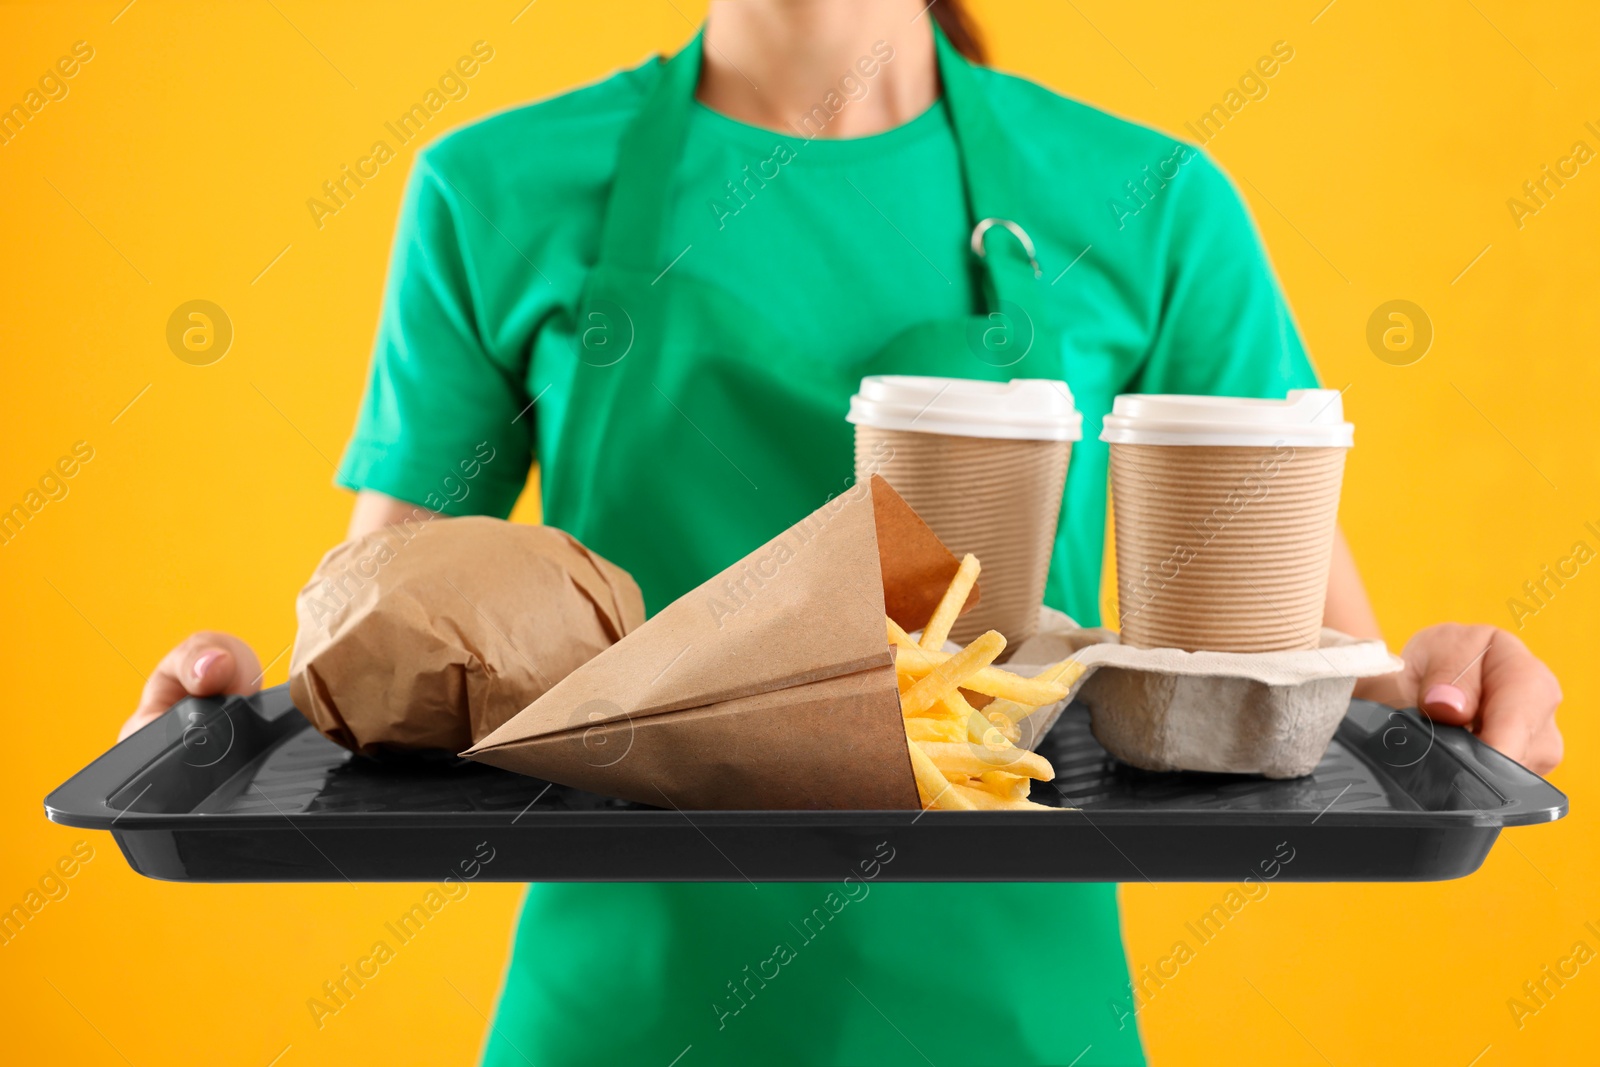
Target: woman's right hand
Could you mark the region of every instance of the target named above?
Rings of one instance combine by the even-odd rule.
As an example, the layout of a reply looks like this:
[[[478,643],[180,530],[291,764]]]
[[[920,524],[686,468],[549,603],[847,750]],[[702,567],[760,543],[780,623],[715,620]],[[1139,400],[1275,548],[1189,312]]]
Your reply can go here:
[[[245,695],[259,691],[263,672],[257,654],[239,638],[219,632],[201,631],[190,636],[165,656],[145,684],[138,708],[122,727],[118,736],[119,741],[153,720],[186,696]]]

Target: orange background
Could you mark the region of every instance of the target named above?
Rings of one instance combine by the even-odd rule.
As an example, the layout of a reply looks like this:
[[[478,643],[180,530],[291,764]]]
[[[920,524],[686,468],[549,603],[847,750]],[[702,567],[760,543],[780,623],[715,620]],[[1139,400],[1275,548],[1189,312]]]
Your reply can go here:
[[[236,631],[272,660],[293,638],[292,593],[345,526],[350,500],[329,483],[361,390],[390,236],[414,142],[318,231],[304,203],[480,39],[496,53],[428,132],[555,92],[685,41],[703,3],[558,1],[433,4],[194,3],[0,4],[0,105],[17,101],[80,39],[95,55],[0,153],[0,349],[5,359],[0,507],[19,502],[79,440],[95,454],[0,553],[10,768],[0,781],[0,907],[15,904],[80,840],[94,855],[0,954],[8,1058],[18,1063],[443,1064],[473,1061],[499,979],[519,887],[477,883],[318,1031],[305,1002],[426,890],[413,885],[207,886],[155,883],[132,874],[107,835],[51,826],[40,813],[44,794],[109,745],[149,669],[176,639],[201,626]],[[1392,641],[1442,617],[1512,624],[1507,602],[1600,520],[1593,410],[1600,339],[1593,238],[1600,229],[1600,169],[1589,163],[1519,228],[1505,202],[1582,140],[1600,150],[1599,17],[1593,4],[1514,5],[1508,0],[1195,4],[979,2],[997,65],[1179,136],[1280,39],[1296,53],[1209,146],[1253,207],[1326,383],[1343,389],[1357,432],[1342,517]],[[1553,1064],[1591,1057],[1600,968],[1589,964],[1519,1029],[1506,1003],[1581,940],[1600,951],[1594,798],[1599,580],[1585,570],[1525,624],[1521,635],[1558,670],[1566,689],[1569,759],[1553,776],[1577,812],[1559,825],[1509,832],[1476,876],[1437,886],[1274,886],[1183,967],[1138,1016],[1154,1062]],[[1133,885],[1123,892],[1134,968],[1161,958],[1226,887]],[[176,360],[164,339],[169,314],[192,298],[220,304],[236,331],[227,357],[202,368]],[[1393,298],[1419,304],[1436,331],[1430,351],[1409,367],[1381,362],[1366,343],[1368,316]]]

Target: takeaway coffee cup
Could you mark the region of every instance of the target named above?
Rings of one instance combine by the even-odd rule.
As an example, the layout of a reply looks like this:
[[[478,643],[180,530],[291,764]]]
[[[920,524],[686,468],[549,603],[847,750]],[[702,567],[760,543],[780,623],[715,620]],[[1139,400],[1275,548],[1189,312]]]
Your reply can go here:
[[[1344,420],[1340,393],[1332,390],[1296,390],[1283,401],[1203,396],[1126,395],[1117,397],[1100,438],[1110,445],[1110,470],[1122,642],[1133,646],[1254,653],[1318,647],[1345,459],[1354,428]]]
[[[950,637],[964,644],[989,629],[1001,631],[1013,648],[1034,634],[1053,547],[1072,443],[1081,437],[1081,418],[1064,381],[1025,379],[1002,382],[915,376],[866,377],[851,402],[848,420],[855,425],[855,467],[858,483],[876,472],[885,478],[954,553],[977,555],[982,565],[979,603],[957,621]]]

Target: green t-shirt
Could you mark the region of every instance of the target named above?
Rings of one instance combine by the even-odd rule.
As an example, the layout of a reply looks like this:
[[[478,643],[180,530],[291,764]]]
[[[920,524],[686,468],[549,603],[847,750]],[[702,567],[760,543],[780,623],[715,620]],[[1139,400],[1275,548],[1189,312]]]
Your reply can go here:
[[[939,1062],[1142,1063],[1111,885],[875,885],[747,1004],[732,986],[826,896],[828,885],[540,885],[531,889],[487,1057],[493,1063],[668,1063],[688,1046],[683,1067],[709,1063],[922,1063],[924,1050]],[[579,345],[576,303],[594,258],[620,138],[652,82],[644,67],[537,105],[511,110],[451,134],[420,154],[404,202],[368,391],[337,481],[455,514],[509,514],[535,459],[561,464],[539,402]],[[1257,235],[1234,189],[1203,153],[1014,77],[980,69],[979,83],[1015,146],[1015,186],[1033,197],[1027,225],[1048,283],[1044,311],[1064,337],[1060,368],[1086,417],[1069,479],[1062,551],[1054,563],[1046,600],[1087,623],[1096,620],[1105,505],[1105,448],[1096,439],[1114,394],[1130,391],[1275,396],[1316,382]],[[907,326],[975,311],[968,213],[950,120],[942,102],[897,130],[848,141],[777,136],[697,107],[675,170],[663,268],[726,289],[817,359],[857,363]],[[690,544],[701,524],[735,517],[652,513],[659,553]],[[652,586],[649,559],[614,558],[639,576],[655,608],[684,589]],[[661,480],[695,478],[695,470],[662,469]],[[848,484],[850,461],[839,455],[838,486]],[[806,439],[784,439],[772,448],[806,450]],[[793,521],[819,502],[793,500]],[[966,968],[989,981],[962,982]]]

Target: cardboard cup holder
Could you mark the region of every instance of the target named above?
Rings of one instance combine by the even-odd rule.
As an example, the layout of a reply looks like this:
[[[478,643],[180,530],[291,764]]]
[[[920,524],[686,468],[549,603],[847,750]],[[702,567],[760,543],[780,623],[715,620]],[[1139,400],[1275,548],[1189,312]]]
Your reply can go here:
[[[1086,666],[1062,704],[1024,719],[1024,741],[1038,743],[1068,702],[1075,700],[1089,708],[1093,736],[1108,752],[1132,766],[1151,771],[1181,770],[1294,778],[1311,773],[1326,752],[1348,708],[1356,679],[1398,672],[1404,664],[1379,641],[1363,641],[1323,628],[1318,648],[1260,653],[1190,652],[1168,648],[1136,648],[1123,645],[1113,630],[1079,628],[1061,613],[1042,609],[1039,633],[1017,652],[1016,663],[1048,663],[1071,657]]]

